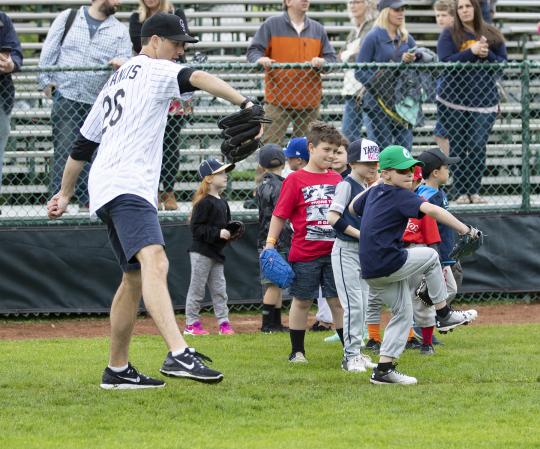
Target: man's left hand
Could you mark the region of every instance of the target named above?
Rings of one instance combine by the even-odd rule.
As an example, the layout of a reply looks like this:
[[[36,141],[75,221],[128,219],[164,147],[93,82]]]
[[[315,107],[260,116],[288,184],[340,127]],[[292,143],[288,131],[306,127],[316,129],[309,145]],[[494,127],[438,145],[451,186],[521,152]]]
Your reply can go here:
[[[314,57],[310,62],[313,68],[318,68],[324,65],[325,61],[323,58],[318,57]]]

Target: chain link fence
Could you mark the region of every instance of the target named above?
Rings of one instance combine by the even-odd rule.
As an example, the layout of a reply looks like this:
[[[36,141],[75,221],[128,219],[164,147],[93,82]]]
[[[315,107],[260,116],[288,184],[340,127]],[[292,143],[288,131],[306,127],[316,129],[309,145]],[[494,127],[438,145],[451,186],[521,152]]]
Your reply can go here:
[[[300,64],[276,65],[267,70],[251,64],[206,64],[199,67],[226,80],[245,95],[263,102],[273,122],[265,131],[264,142],[286,145],[291,136],[304,136],[311,120],[319,119],[332,123],[350,140],[365,136],[384,146],[397,143],[412,148],[413,155],[437,145],[452,155],[462,157],[462,162],[451,167],[451,179],[447,188],[453,210],[461,212],[484,210],[530,210],[540,208],[540,64],[526,61],[502,65],[480,64],[331,64],[319,69]],[[15,98],[10,117],[10,132],[4,151],[0,197],[0,225],[49,223],[46,219],[46,202],[58,188],[64,164],[77,133],[91,105],[62,97],[61,88],[49,99],[38,87],[37,76],[43,69],[26,67],[14,76]],[[202,92],[196,92],[191,101],[173,100],[164,137],[163,167],[160,188],[160,218],[182,220],[189,214],[191,197],[198,184],[196,169],[203,158],[220,156],[221,137],[216,121],[238,108]],[[256,216],[251,199],[254,191],[257,163],[254,155],[239,163],[232,173],[226,194],[235,215]],[[84,174],[63,222],[86,223],[90,221]],[[106,67],[68,68],[83,80],[92,75],[102,77]],[[0,92],[4,105],[10,92]],[[5,123],[9,116],[4,113],[0,118]]]

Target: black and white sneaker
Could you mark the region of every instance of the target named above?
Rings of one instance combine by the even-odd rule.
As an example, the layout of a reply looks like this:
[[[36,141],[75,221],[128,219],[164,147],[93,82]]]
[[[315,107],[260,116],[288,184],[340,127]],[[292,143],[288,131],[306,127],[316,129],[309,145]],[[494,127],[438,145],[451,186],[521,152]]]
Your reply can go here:
[[[458,310],[451,310],[444,318],[437,316],[436,323],[436,327],[440,333],[446,333],[461,325],[466,325],[472,320],[468,313]]]
[[[377,368],[374,368],[372,374],[369,381],[373,384],[385,385],[389,384],[393,384],[412,385],[417,384],[417,379],[414,377],[405,375],[396,370],[394,364],[393,368],[386,371],[381,371]]]
[[[135,367],[128,363],[128,368],[121,372],[114,372],[108,367],[104,370],[100,387],[104,389],[138,389],[161,388],[165,386],[165,382],[160,380],[151,378],[137,371]]]
[[[193,348],[186,348],[184,352],[177,356],[173,356],[169,351],[160,372],[167,376],[188,378],[205,383],[220,383],[223,379],[223,374],[206,366],[204,362],[213,362],[210,358],[198,352]]]

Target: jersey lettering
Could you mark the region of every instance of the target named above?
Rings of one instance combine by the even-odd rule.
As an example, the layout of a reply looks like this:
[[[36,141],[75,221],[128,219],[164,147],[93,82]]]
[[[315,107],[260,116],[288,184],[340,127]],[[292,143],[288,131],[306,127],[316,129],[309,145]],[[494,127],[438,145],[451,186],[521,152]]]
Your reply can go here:
[[[113,113],[108,123],[108,126],[112,127],[117,124],[120,119],[122,115],[123,109],[120,99],[123,99],[125,96],[125,92],[123,89],[119,89],[114,95],[112,101],[110,96],[106,96],[103,101],[103,105],[105,112],[104,121],[105,125],[102,130],[102,134],[106,133],[107,127],[107,120],[110,114]]]
[[[125,79],[129,79],[131,80],[135,79],[139,72],[138,72],[141,67],[140,65],[131,65],[126,67],[122,67],[113,74],[108,84],[110,87],[120,82]]]

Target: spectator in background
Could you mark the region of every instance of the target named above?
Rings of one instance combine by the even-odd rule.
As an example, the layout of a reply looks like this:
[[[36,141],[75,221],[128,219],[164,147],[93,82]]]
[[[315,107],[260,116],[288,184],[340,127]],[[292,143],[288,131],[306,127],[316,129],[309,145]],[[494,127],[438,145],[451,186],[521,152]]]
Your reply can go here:
[[[354,27],[349,34],[344,47],[339,53],[338,57],[341,62],[348,63],[354,63],[360,50],[360,45],[364,37],[372,29],[376,16],[376,12],[373,4],[373,0],[350,0],[348,3],[348,12]],[[365,90],[361,83],[355,80],[354,69],[344,71],[344,82],[342,93],[345,99],[345,106],[343,116],[342,132],[347,139],[351,142],[360,139],[361,135],[362,119],[362,109],[361,107],[363,94]]]
[[[417,47],[415,41],[408,32],[405,25],[405,2],[401,0],[379,0],[377,7],[380,12],[371,31],[365,36],[356,61],[362,63],[376,62],[380,63],[393,62],[413,63],[416,59],[416,55],[413,50]],[[387,108],[383,109],[368,88],[364,95],[363,101],[364,123],[367,129],[367,139],[374,141],[382,148],[392,145],[400,145],[410,150],[412,146],[413,136],[411,128],[402,122],[397,120],[394,114]],[[356,79],[364,85],[368,83],[380,73],[384,75],[383,71],[379,72],[365,69],[356,70]],[[397,71],[391,69],[385,73],[390,75],[389,82],[397,77]],[[393,85],[388,85],[383,88],[389,91],[393,89]]]
[[[482,16],[485,22],[492,25],[495,14],[497,0],[480,0],[480,1]]]
[[[115,70],[132,56],[132,52],[127,28],[114,17],[119,0],[92,0],[90,7],[82,6],[77,10],[68,9],[60,13],[51,26],[43,46],[39,62],[39,67],[73,67],[92,66],[109,64]],[[78,132],[103,86],[111,73],[107,71],[99,71],[63,72],[42,72],[39,76],[39,84],[48,98],[52,98],[53,104],[51,115],[54,151],[50,189],[52,195],[60,189],[63,171],[72,143],[76,140]],[[82,173],[76,192],[80,207],[86,210],[89,202],[87,188],[89,166],[87,165]]]
[[[336,62],[335,52],[322,25],[306,16],[309,5],[309,0],[283,0],[284,14],[268,18],[257,31],[247,51],[247,58],[250,63],[256,63],[266,68],[265,85],[266,114],[272,119],[272,123],[265,127],[264,142],[283,145],[288,125],[293,122],[293,136],[306,136],[309,123],[319,118],[319,108],[322,95],[322,82],[319,69],[326,62]],[[270,69],[272,63],[306,63],[310,63],[314,69]]]
[[[482,203],[486,202],[479,194],[483,175],[485,170],[486,148],[487,142],[495,121],[499,102],[499,95],[496,82],[500,72],[489,68],[478,70],[455,70],[443,76],[437,90],[438,111],[442,126],[447,130],[450,144],[450,156],[461,158],[453,173],[453,188],[457,204]],[[437,52],[441,62],[482,63],[501,63],[507,61],[507,53],[504,38],[498,29],[483,22],[479,0],[458,0],[456,14],[452,28],[445,28],[438,39]]]
[[[178,210],[174,189],[180,161],[180,132],[191,116],[192,112],[191,98],[188,99],[173,99],[169,108],[169,114],[163,142],[163,160],[160,179],[164,189],[159,194],[159,208],[166,210]],[[182,8],[176,8],[167,0],[139,0],[139,7],[137,11],[132,13],[129,20],[129,33],[135,55],[141,52],[141,32],[142,26],[146,19],[159,12],[164,12],[174,14],[182,20],[185,26],[187,34],[191,34],[189,30],[187,18]],[[177,61],[181,63],[187,63],[184,54]]]
[[[442,29],[453,26],[455,10],[455,0],[437,0],[433,6],[437,25]],[[434,129],[434,138],[441,151],[443,151],[445,155],[449,156],[449,141],[447,132],[441,124],[440,120],[438,118]]]
[[[15,91],[12,79],[11,74],[21,68],[23,60],[21,45],[10,18],[4,13],[0,11],[0,192],[1,190],[2,180],[3,158],[10,130],[10,116],[14,101]]]

